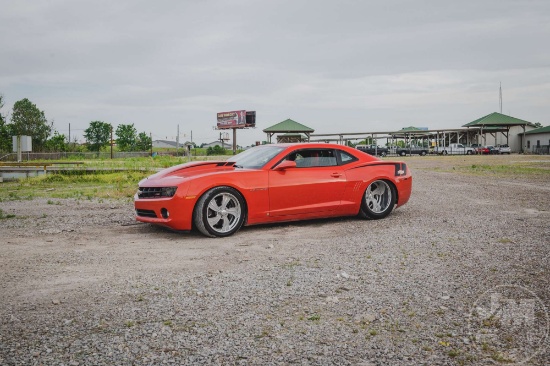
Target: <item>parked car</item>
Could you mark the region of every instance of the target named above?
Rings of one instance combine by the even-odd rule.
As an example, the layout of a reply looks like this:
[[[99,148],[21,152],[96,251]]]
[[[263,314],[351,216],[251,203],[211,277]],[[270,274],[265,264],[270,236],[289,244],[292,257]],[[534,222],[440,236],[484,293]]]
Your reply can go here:
[[[446,155],[449,154],[454,154],[465,155],[463,154],[471,155],[475,153],[475,149],[471,147],[466,146],[462,144],[454,143],[452,143],[445,147],[436,147],[435,150],[438,154]]]
[[[367,153],[374,156],[380,156],[385,157],[388,153],[388,148],[375,145],[356,145],[355,148],[359,150]]]
[[[429,148],[427,147],[417,147],[413,146],[411,147],[398,147],[396,150],[396,154],[401,156],[412,155],[419,155],[424,156],[428,154],[429,152]]]
[[[482,146],[479,150],[478,148],[479,154],[488,155],[494,154],[498,154],[498,150],[496,150],[494,146],[490,145],[486,145],[488,146]]]
[[[480,151],[479,151],[482,147],[482,145],[480,144],[471,144],[470,146],[473,150],[475,154],[480,154]]]
[[[498,152],[500,154],[510,154],[511,152],[511,148],[506,144],[498,144],[494,147]]]
[[[341,216],[359,216],[363,218],[381,219],[389,215],[394,208],[405,204],[411,195],[412,175],[405,162],[384,161],[350,147],[333,144],[304,143],[300,144],[277,144],[263,145],[251,148],[225,161],[191,162],[166,169],[139,182],[138,191],[134,197],[134,205],[138,221],[166,226],[171,229],[187,231],[195,228],[203,234],[212,237],[225,237],[233,234],[245,225]]]

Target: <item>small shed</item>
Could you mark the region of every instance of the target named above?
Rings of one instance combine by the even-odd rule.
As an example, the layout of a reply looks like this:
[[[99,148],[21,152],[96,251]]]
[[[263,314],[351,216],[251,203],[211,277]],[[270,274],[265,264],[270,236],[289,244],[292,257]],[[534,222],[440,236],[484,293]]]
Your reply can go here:
[[[297,142],[299,137],[300,141],[310,141],[310,134],[314,132],[314,129],[313,129],[295,121],[290,119],[287,119],[263,130],[267,135],[267,142],[271,144],[273,135],[278,134],[283,134],[282,136],[278,136],[277,139],[278,142]],[[305,136],[300,135],[304,134]],[[286,141],[291,140],[293,141]]]

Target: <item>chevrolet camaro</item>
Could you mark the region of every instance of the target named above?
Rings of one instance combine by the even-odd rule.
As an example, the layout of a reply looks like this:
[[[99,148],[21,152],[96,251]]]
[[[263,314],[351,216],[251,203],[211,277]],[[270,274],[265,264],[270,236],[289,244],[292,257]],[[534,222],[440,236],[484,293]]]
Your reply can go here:
[[[134,200],[137,221],[161,225],[175,230],[188,231],[194,228],[206,236],[221,237],[232,235],[244,225],[249,225],[342,216],[356,216],[369,219],[380,219],[389,215],[394,208],[405,204],[411,195],[412,183],[411,173],[405,163],[382,160],[353,148],[334,144],[316,143],[298,143],[294,144],[270,144],[251,148],[225,161],[192,162],[175,166],[161,171],[141,181]]]

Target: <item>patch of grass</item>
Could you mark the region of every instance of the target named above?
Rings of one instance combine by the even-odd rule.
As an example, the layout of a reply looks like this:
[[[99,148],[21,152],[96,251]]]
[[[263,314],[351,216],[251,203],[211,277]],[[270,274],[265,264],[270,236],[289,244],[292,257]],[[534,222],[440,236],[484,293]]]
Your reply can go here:
[[[97,172],[90,174],[85,171],[78,172],[67,172],[63,174],[51,174],[19,180],[14,182],[7,182],[3,183],[3,188],[0,192],[0,200],[14,201],[15,200],[26,200],[38,197],[51,198],[46,202],[51,205],[62,203],[53,199],[56,198],[62,198],[85,199],[89,200],[98,199],[110,199],[132,198],[137,189],[139,181],[152,174],[151,171],[104,172]]]
[[[504,244],[513,243],[513,241],[511,239],[507,238],[502,238],[498,240],[499,243]]]
[[[500,177],[511,176],[550,176],[550,165],[546,162],[531,163],[521,162],[511,162],[507,164],[497,164],[493,165],[489,164],[474,164],[466,166],[457,167],[457,171],[478,175],[495,175]]]
[[[288,268],[291,269],[301,265],[299,260],[298,259],[290,262],[285,263],[281,266],[284,268]]]
[[[494,352],[491,356],[492,359],[497,362],[504,363],[511,363],[514,361],[510,359],[505,357],[502,353],[498,352]]]
[[[457,350],[455,349],[448,351],[448,356],[453,358],[458,356],[461,353]]]
[[[369,332],[369,335],[374,336],[376,336],[378,333],[379,332],[375,329],[371,329]]]
[[[5,214],[1,208],[0,210],[0,219],[9,219],[14,218],[17,216],[14,214]]]
[[[172,327],[173,324],[171,320],[165,320],[163,323],[163,325],[167,326]]]
[[[306,319],[309,319],[307,320],[314,321],[319,321],[321,317],[320,316],[319,314],[314,314]]]
[[[133,325],[134,327],[136,323],[133,321],[129,320],[125,322],[125,326],[129,328],[133,327]]]

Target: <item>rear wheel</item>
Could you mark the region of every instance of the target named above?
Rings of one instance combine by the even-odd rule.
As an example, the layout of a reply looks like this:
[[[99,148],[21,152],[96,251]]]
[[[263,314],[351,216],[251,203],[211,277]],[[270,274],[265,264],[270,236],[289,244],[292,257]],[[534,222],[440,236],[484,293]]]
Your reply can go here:
[[[369,184],[363,196],[360,211],[360,216],[364,218],[375,219],[382,219],[389,215],[392,211],[395,205],[397,196],[395,187],[392,183],[384,180],[376,180]]]
[[[240,229],[243,224],[246,213],[246,209],[245,202],[241,194],[236,190],[230,187],[216,187],[206,192],[197,202],[193,216],[195,227],[203,234],[210,237],[225,237],[231,235]]]
[[[385,152],[384,152],[380,153],[381,158],[382,157],[384,157],[388,154]]]
[[[467,153],[467,155],[472,155],[472,151],[470,150],[468,150]]]
[[[447,155],[448,153],[445,149],[443,152],[443,155]]]
[[[423,156],[427,155],[427,152],[426,151],[422,151],[421,150],[420,155]]]
[[[406,152],[405,151],[401,151],[400,154],[400,156],[406,156]]]

